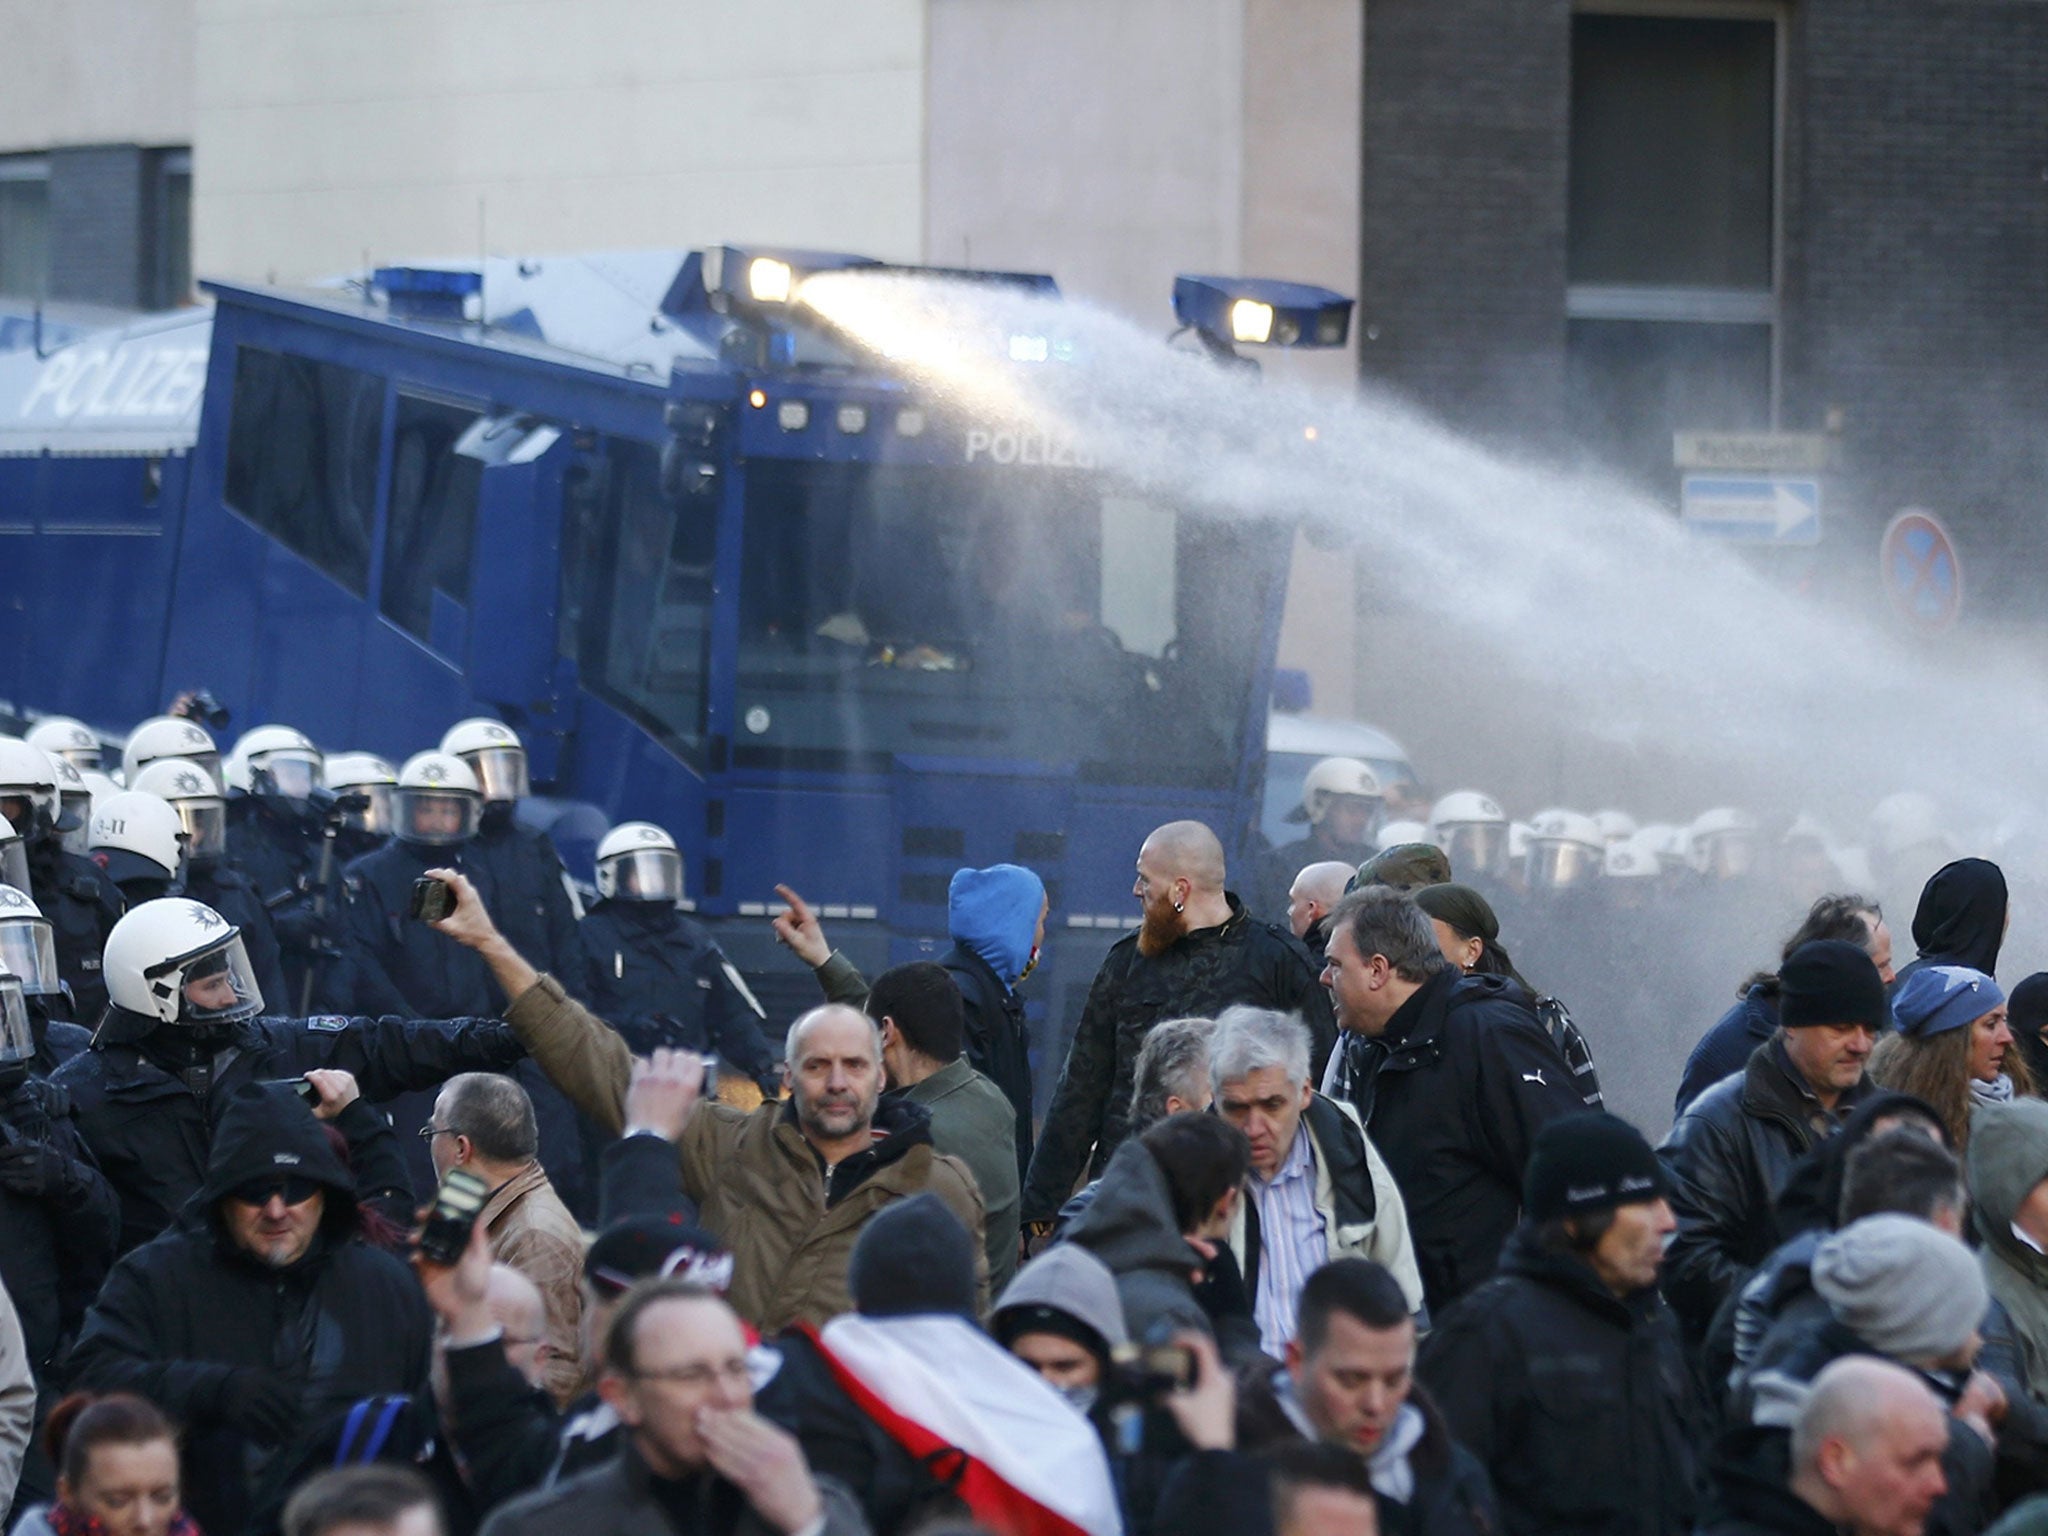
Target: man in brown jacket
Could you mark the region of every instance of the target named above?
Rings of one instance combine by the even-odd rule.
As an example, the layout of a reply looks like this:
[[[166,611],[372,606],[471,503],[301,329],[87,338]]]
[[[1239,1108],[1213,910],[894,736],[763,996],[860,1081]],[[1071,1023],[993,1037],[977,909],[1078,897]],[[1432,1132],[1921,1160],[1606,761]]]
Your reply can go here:
[[[434,926],[480,953],[511,1002],[504,1016],[546,1074],[581,1111],[609,1131],[626,1133],[626,1156],[659,1155],[663,1140],[680,1149],[683,1186],[700,1208],[700,1223],[725,1241],[734,1259],[730,1304],[765,1334],[801,1321],[819,1324],[852,1308],[846,1273],[854,1243],[866,1222],[881,1209],[928,1189],[945,1202],[981,1246],[984,1226],[983,1200],[966,1165],[932,1147],[929,1112],[920,1104],[883,1099],[880,1039],[874,1022],[854,1009],[830,1004],[802,1015],[788,1031],[785,1053],[791,1096],[748,1113],[699,1099],[703,1064],[694,1061],[680,1074],[661,1124],[624,1125],[624,1103],[634,1061],[622,1039],[523,959],[497,931],[470,883],[455,871],[435,870],[456,891],[457,908]]]
[[[459,1166],[477,1175],[491,1192],[478,1218],[486,1230],[495,1260],[524,1274],[540,1290],[546,1313],[546,1341],[552,1348],[544,1385],[560,1409],[588,1388],[581,1346],[583,1243],[578,1223],[556,1193],[538,1160],[538,1136],[534,1105],[523,1087],[510,1076],[476,1071],[459,1075],[444,1084],[422,1135],[428,1138],[437,1179]]]

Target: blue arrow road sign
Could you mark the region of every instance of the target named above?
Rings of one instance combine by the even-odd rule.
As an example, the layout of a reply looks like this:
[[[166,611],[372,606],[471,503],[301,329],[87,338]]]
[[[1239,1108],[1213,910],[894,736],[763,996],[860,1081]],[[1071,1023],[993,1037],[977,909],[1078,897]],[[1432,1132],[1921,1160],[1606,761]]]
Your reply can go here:
[[[1820,539],[1821,484],[1818,480],[1757,476],[1687,475],[1682,481],[1681,520],[1699,534],[1729,541],[1798,546],[1817,545]]]

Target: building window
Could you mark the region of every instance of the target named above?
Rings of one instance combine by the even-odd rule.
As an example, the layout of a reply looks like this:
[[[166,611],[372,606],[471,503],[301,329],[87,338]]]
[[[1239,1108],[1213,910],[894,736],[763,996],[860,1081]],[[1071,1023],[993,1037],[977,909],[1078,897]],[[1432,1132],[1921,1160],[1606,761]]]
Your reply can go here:
[[[1573,19],[1567,316],[1573,407],[1581,439],[1620,469],[1664,493],[1673,489],[1672,433],[1683,430],[1770,430],[1776,423],[1780,20],[1773,7],[1736,3],[1634,14],[1585,7]]]
[[[460,656],[467,627],[471,553],[484,463],[478,443],[496,427],[475,408],[401,392],[397,401],[380,607],[386,617],[446,657]]]
[[[0,294],[40,298],[47,295],[49,282],[49,160],[40,156],[0,156]]]
[[[155,180],[151,308],[174,308],[191,302],[193,295],[191,212],[192,186],[192,158],[189,150],[162,151],[155,157]]]
[[[226,504],[359,597],[367,593],[370,542],[373,526],[384,389],[380,379],[352,369],[249,347],[237,348],[224,485]]]

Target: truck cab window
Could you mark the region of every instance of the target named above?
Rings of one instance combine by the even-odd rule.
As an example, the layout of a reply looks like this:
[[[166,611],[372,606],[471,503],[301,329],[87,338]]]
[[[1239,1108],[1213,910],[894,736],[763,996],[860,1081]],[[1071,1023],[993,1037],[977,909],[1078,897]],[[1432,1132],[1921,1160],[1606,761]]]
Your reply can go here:
[[[460,654],[469,599],[471,556],[483,461],[461,449],[465,435],[481,421],[477,410],[400,392],[396,411],[380,605],[382,613],[410,634],[446,655]]]

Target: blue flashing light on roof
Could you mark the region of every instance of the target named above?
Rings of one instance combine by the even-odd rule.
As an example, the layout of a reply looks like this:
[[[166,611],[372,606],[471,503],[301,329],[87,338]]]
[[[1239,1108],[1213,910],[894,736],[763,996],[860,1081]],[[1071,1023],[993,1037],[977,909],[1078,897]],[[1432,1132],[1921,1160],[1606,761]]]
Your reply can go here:
[[[463,321],[465,300],[482,292],[482,274],[471,271],[402,267],[385,267],[374,270],[371,286],[384,294],[392,314],[410,318],[453,321]]]
[[[1211,353],[1220,358],[1236,358],[1235,345],[1320,348],[1342,347],[1346,342],[1353,301],[1331,290],[1307,284],[1267,279],[1177,275],[1173,291],[1173,309],[1182,326],[1194,330]]]

